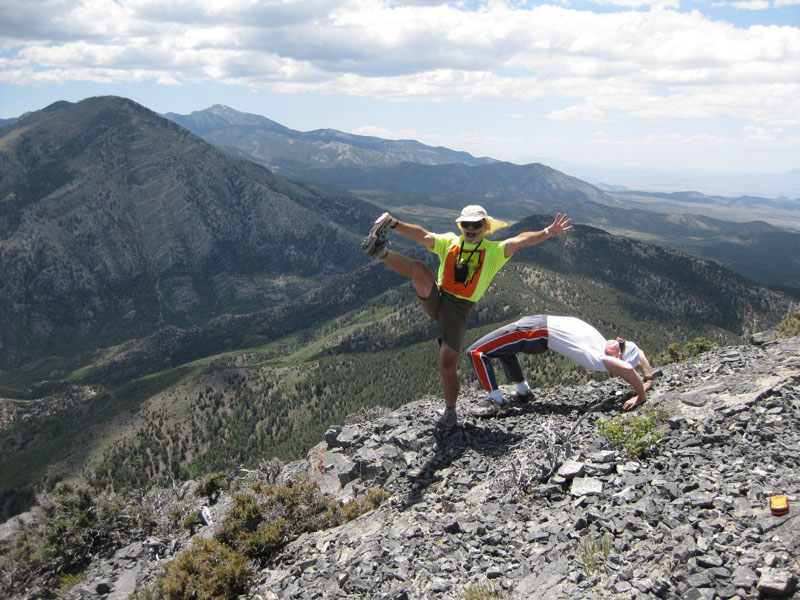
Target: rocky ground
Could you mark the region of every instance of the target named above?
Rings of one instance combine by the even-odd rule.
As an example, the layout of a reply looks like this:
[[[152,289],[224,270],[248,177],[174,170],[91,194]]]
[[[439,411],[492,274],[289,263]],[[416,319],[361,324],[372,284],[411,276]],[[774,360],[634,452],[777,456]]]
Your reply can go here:
[[[647,404],[634,412],[641,417],[653,408],[664,417],[662,438],[637,460],[611,444],[598,431],[598,421],[615,417],[627,389],[621,379],[539,391],[534,402],[515,407],[498,419],[476,420],[464,416],[480,394],[465,389],[460,400],[461,427],[445,437],[434,437],[432,424],[442,400],[424,399],[378,417],[332,428],[305,460],[285,465],[281,477],[301,472],[318,480],[323,489],[345,498],[363,493],[366,487],[383,487],[392,495],[377,509],[339,527],[302,536],[287,545],[271,566],[258,573],[248,599],[458,599],[471,598],[546,599],[699,599],[800,598],[795,588],[800,568],[800,506],[795,504],[800,495],[800,337],[714,349],[689,361],[664,367]],[[91,566],[86,581],[72,589],[69,597],[124,599],[185,544],[185,540],[140,541]],[[228,504],[225,498],[212,507],[203,507],[206,525],[200,534],[210,536]],[[789,494],[790,511],[775,517],[768,508],[771,495]]]

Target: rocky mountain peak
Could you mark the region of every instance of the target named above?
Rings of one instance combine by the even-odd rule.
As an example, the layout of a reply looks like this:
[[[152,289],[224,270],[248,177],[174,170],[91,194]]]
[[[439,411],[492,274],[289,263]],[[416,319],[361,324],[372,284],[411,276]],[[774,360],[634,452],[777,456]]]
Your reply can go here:
[[[800,533],[794,504],[800,493],[800,432],[795,425],[800,414],[800,337],[712,349],[687,362],[664,366],[647,404],[626,419],[660,415],[659,439],[637,457],[612,442],[602,426],[617,418],[625,386],[618,380],[537,390],[536,399],[501,418],[481,421],[466,419],[456,432],[437,439],[430,428],[441,398],[423,398],[394,411],[368,410],[331,429],[303,460],[285,464],[276,472],[272,461],[253,471],[237,471],[234,488],[212,504],[194,496],[199,526],[194,534],[208,540],[216,536],[236,493],[252,489],[261,481],[286,481],[299,476],[341,500],[362,497],[367,489],[382,488],[390,495],[379,507],[339,526],[295,537],[253,573],[247,597],[266,598],[464,599],[470,590],[492,590],[492,598],[529,599],[584,598],[650,599],[796,597]],[[92,561],[83,580],[65,597],[122,599],[149,581],[189,545],[189,532],[146,539],[132,539]],[[769,497],[787,493],[791,507],[787,515],[771,514]],[[1,527],[0,541],[9,541],[28,514]],[[478,392],[467,390],[459,400],[462,417]],[[182,488],[181,498],[191,498],[192,481]]]
[[[312,288],[320,273],[330,273],[328,255],[349,252],[337,267],[344,271],[363,263],[364,258],[351,251],[360,237],[328,224],[330,219],[305,206],[315,200],[312,193],[296,190],[261,167],[230,158],[172,122],[131,101],[113,97],[97,97],[31,114],[0,133],[0,272],[0,369],[30,361],[45,345],[48,352],[74,352],[109,334],[105,341],[115,343],[167,325],[205,322],[210,315],[247,311],[286,300],[271,282],[277,274],[302,277]]]
[[[204,110],[193,112],[186,116],[173,113],[167,113],[166,118],[177,122],[195,133],[202,134],[226,127],[248,128],[254,128],[267,131],[284,132],[289,132],[290,130],[279,124],[263,116],[238,111],[225,105],[216,104]]]

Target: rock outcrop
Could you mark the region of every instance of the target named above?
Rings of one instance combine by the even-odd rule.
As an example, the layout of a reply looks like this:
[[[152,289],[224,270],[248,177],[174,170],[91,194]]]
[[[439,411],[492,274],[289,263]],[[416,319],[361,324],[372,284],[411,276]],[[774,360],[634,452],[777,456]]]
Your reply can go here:
[[[463,416],[480,394],[465,389],[459,404],[463,426],[445,437],[434,437],[432,424],[442,400],[425,398],[373,419],[332,427],[305,460],[284,465],[279,478],[301,473],[318,481],[322,489],[345,498],[362,494],[370,487],[381,487],[392,494],[380,507],[336,528],[303,535],[287,545],[269,566],[257,573],[248,599],[459,599],[478,587],[494,590],[497,598],[554,600],[563,598],[696,599],[800,598],[797,591],[800,499],[800,336],[735,347],[716,348],[689,361],[665,366],[646,405],[635,411],[643,416],[652,408],[664,416],[662,438],[639,458],[631,458],[600,434],[597,425],[616,416],[627,391],[620,379],[537,391],[536,401],[513,408],[502,418],[476,421]],[[69,597],[123,599],[185,546],[186,539],[143,540],[91,565],[86,580],[71,591]],[[229,500],[224,497],[212,507],[206,507],[199,535],[211,535]],[[787,493],[789,513],[778,517],[770,512],[769,497]]]

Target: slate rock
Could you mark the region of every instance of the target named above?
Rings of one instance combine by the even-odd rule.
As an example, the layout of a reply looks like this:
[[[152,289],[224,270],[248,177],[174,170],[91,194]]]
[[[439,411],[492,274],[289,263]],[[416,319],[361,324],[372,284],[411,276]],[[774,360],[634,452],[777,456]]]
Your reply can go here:
[[[581,477],[573,479],[570,489],[570,493],[574,496],[583,496],[602,495],[603,491],[603,482],[598,479],[589,477]]]
[[[756,572],[749,568],[740,566],[735,569],[734,570],[731,577],[731,584],[738,588],[744,588],[746,589],[755,586],[758,580],[758,576]]]
[[[766,567],[762,571],[757,586],[758,592],[764,596],[776,598],[785,598],[791,595],[795,591],[796,583],[796,576],[790,571]]]
[[[583,476],[585,469],[585,464],[571,459],[564,462],[557,471],[557,474],[567,480]]]

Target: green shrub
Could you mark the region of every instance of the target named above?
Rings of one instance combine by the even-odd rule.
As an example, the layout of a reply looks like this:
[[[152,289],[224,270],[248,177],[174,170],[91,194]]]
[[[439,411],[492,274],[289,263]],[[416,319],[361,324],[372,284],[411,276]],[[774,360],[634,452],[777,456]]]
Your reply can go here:
[[[0,573],[9,574],[8,578],[0,577],[0,596],[24,590],[35,585],[52,594],[79,578],[82,571],[97,554],[119,547],[131,539],[148,535],[155,527],[151,512],[153,508],[140,500],[128,501],[121,496],[113,494],[97,494],[87,488],[60,481],[51,492],[40,493],[37,497],[37,519],[21,529],[12,542],[0,551]]]
[[[621,414],[608,421],[598,421],[598,432],[605,437],[616,447],[624,451],[632,457],[637,458],[657,443],[663,435],[663,425],[666,415],[657,410],[649,410],[636,415],[628,414]]]
[[[154,583],[135,589],[133,593],[128,598],[128,600],[162,600],[160,590],[163,583],[163,572]]]
[[[800,305],[794,311],[790,311],[780,324],[777,327],[778,331],[782,336],[789,337],[800,335]]]
[[[509,597],[508,593],[497,589],[497,586],[491,583],[477,583],[466,588],[463,595],[463,600],[500,600]]]
[[[60,590],[63,595],[70,590],[74,586],[86,580],[86,576],[84,572],[74,574],[67,574],[63,573],[59,575]]]
[[[300,534],[333,526],[341,522],[341,512],[337,501],[320,493],[316,482],[296,481],[288,484],[275,485],[259,483],[254,484],[252,492],[239,492],[234,496],[232,505],[225,517],[216,535],[219,540],[251,558],[264,560]]]
[[[673,343],[668,346],[667,351],[667,355],[660,360],[663,364],[668,364],[676,362],[683,360],[683,356],[679,346],[677,343]]]
[[[602,538],[598,539],[586,536],[579,543],[577,559],[581,564],[585,573],[590,575],[597,571],[609,556],[613,548],[612,543],[612,538],[605,534]]]
[[[202,477],[195,491],[195,495],[199,497],[206,497],[212,504],[216,502],[223,490],[229,489],[229,482],[224,472],[219,471],[210,473]]]
[[[274,552],[280,549],[287,540],[289,533],[289,524],[283,519],[278,518],[270,520],[255,496],[241,491],[234,496],[232,505],[225,517],[216,535],[217,539],[249,557],[257,559],[266,559]]]
[[[656,361],[662,364],[669,364],[683,361],[696,356],[716,347],[716,344],[705,338],[698,337],[684,345],[682,350],[677,343],[673,343],[668,346],[666,352],[661,354]]]
[[[688,359],[708,351],[715,347],[717,345],[705,338],[699,338],[699,337],[685,344],[684,353]]]
[[[383,501],[389,497],[389,493],[385,490],[368,489],[366,495],[360,499],[352,499],[345,503],[342,509],[342,517],[344,521],[350,521],[363,514],[377,508]]]
[[[166,600],[233,600],[246,592],[251,576],[245,557],[224,544],[212,539],[194,538],[190,546],[173,562],[166,569],[163,578],[160,582],[160,597]]]
[[[250,558],[263,562],[289,542],[303,533],[329,528],[350,520],[377,507],[389,494],[383,490],[369,490],[363,499],[349,501],[343,508],[337,500],[321,493],[316,482],[297,480],[284,484],[269,484],[261,482],[254,483],[250,491],[234,494],[232,505],[222,522],[215,536],[218,540]]]
[[[198,511],[192,511],[185,517],[181,520],[180,524],[182,528],[188,530],[192,536],[197,527],[201,525],[201,520]]]
[[[40,494],[37,499],[43,514],[42,520],[34,527],[27,530],[24,535],[17,539],[18,548],[34,569],[51,569],[60,573],[71,574],[79,572],[89,561],[94,554],[111,543],[117,536],[116,528],[119,518],[119,504],[114,497],[95,497],[89,489],[61,482],[49,493]],[[29,545],[34,547],[33,553],[23,548]]]

